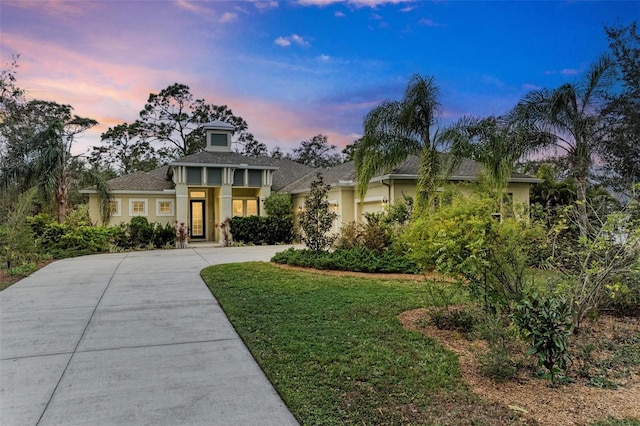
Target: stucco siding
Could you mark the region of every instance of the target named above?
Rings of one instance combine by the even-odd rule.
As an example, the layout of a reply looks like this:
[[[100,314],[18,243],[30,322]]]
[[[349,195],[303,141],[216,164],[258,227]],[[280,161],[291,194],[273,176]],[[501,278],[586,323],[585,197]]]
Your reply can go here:
[[[118,204],[117,212],[110,217],[106,225],[113,226],[123,223],[129,223],[132,217],[139,216],[145,216],[150,223],[173,224],[176,216],[176,201],[175,194],[171,193],[167,194],[115,194],[112,201]],[[93,223],[102,224],[102,220],[100,216],[100,209],[98,197],[92,194],[89,197],[89,205],[90,217]],[[133,210],[140,207],[144,208],[138,214]],[[160,210],[164,207],[170,209],[164,213]]]

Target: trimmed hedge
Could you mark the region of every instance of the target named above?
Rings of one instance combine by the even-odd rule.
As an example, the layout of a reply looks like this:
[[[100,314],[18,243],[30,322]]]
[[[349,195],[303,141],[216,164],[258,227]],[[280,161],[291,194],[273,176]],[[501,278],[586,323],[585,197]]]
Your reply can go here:
[[[271,216],[250,216],[246,217],[235,217],[229,220],[230,231],[235,242],[241,242],[246,244],[267,245],[273,245],[279,243],[291,243],[293,239],[293,223],[290,218],[286,218]]]
[[[379,252],[359,247],[354,247],[347,249],[337,249],[333,251],[315,251],[308,249],[297,250],[293,248],[277,253],[270,261],[277,263],[326,270],[333,270],[378,273],[401,273],[416,274],[420,272],[418,266],[403,255],[390,250]]]

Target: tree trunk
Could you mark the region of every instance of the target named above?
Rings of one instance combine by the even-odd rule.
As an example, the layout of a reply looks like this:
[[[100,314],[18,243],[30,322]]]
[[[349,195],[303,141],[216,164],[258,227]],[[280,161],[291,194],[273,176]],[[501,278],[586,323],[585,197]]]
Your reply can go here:
[[[66,176],[62,176],[56,189],[56,201],[57,207],[58,223],[63,223],[66,217],[66,213],[68,201],[68,190],[66,180]]]

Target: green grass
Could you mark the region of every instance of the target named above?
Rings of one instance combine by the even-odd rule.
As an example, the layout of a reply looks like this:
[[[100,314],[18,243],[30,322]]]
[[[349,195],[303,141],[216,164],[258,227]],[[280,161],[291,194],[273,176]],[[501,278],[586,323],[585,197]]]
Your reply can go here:
[[[457,357],[434,341],[418,333],[405,330],[396,316],[404,311],[429,305],[429,298],[424,283],[412,281],[377,280],[352,277],[340,277],[286,270],[267,263],[244,263],[212,266],[202,271],[202,275],[236,329],[291,411],[303,425],[338,425],[347,424],[370,425],[395,424],[488,425],[516,423],[518,415],[501,406],[485,402],[471,393],[461,379]],[[467,298],[462,292],[454,292],[452,303],[462,302]]]

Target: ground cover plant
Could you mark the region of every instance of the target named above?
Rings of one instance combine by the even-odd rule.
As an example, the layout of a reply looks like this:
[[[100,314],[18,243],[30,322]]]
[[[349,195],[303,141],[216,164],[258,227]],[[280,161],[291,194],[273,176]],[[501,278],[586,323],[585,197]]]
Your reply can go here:
[[[404,330],[397,317],[401,312],[429,304],[423,281],[412,280],[370,279],[358,277],[327,275],[282,269],[276,265],[261,263],[215,265],[202,271],[202,276],[251,352],[301,424],[310,425],[373,424],[440,424],[444,425],[485,424],[518,424],[518,413],[496,404],[488,403],[471,393],[461,379],[456,357],[433,340],[419,333]],[[452,288],[449,300],[459,304],[468,297],[458,288]]]
[[[414,279],[392,279],[385,275],[363,277],[353,273],[317,272],[281,269],[275,265],[251,263],[213,266],[203,270],[203,277],[251,352],[301,424],[537,424],[541,425],[586,424],[596,421],[601,425],[635,424],[634,404],[640,391],[636,379],[640,366],[640,344],[637,319],[611,317],[588,323],[581,334],[570,336],[571,367],[567,373],[573,380],[552,386],[544,377],[545,370],[536,366],[536,358],[525,355],[528,345],[518,338],[516,328],[493,324],[496,317],[485,312],[455,284]]]

